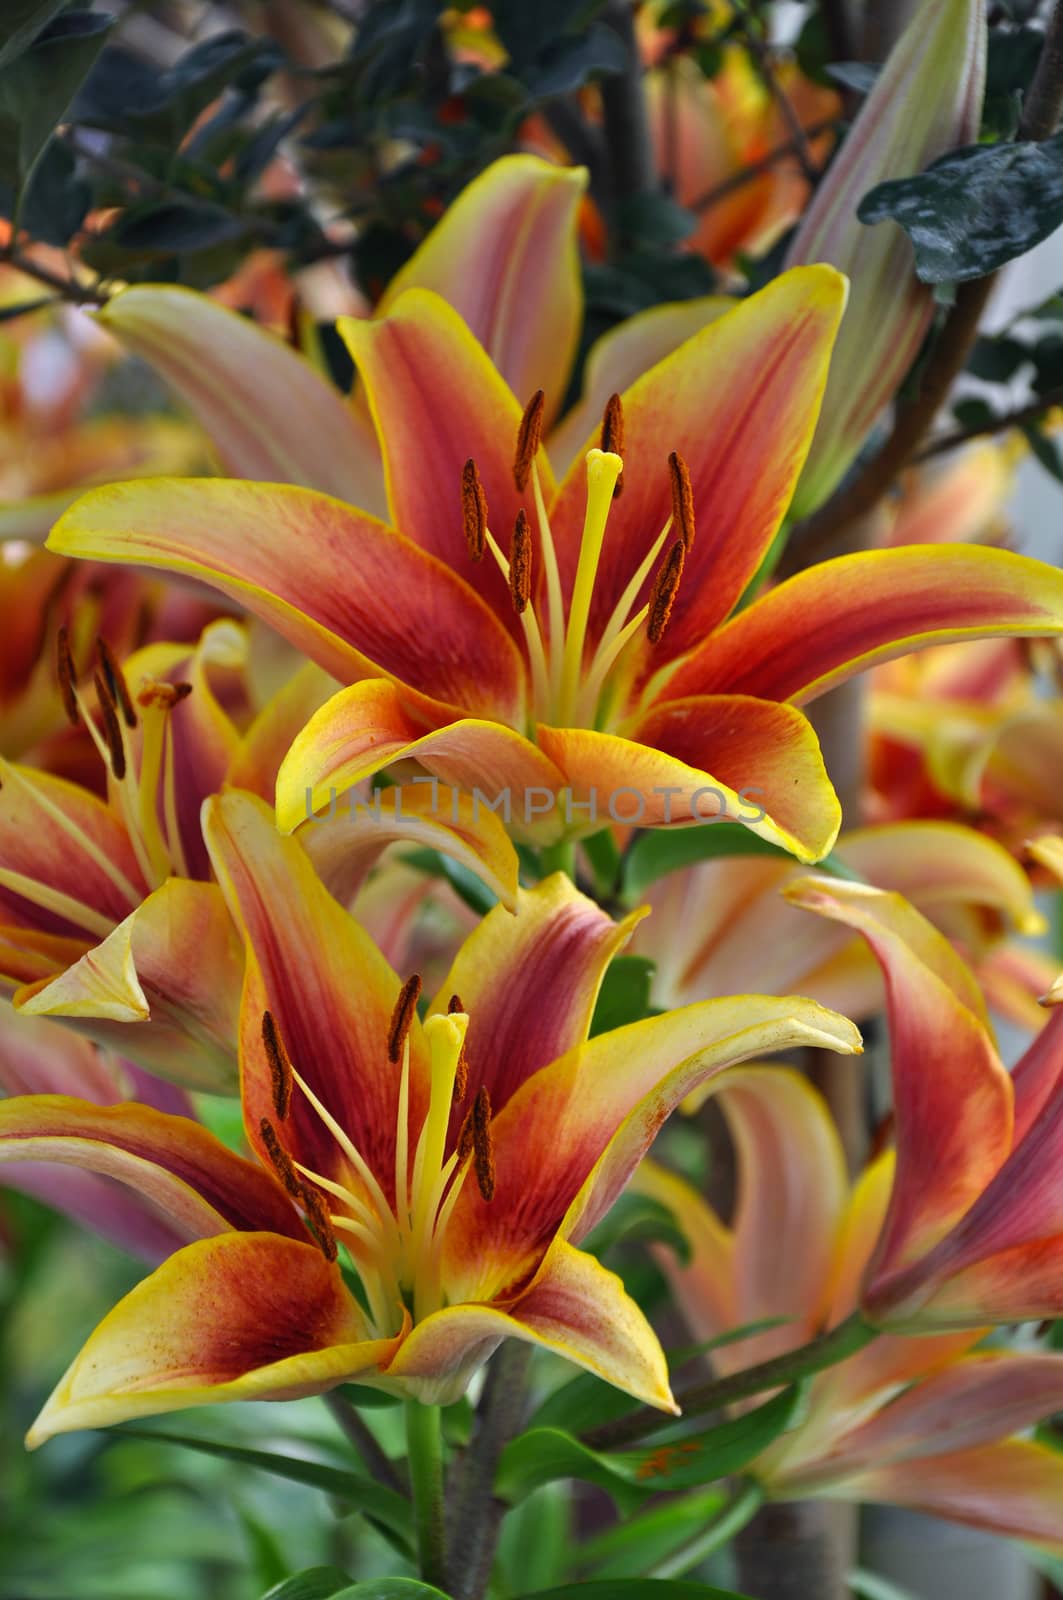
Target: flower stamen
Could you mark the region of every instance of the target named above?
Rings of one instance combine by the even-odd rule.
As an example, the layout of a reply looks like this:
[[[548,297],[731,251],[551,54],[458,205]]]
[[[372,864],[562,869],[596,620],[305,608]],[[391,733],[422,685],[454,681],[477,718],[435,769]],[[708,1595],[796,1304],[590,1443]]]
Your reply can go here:
[[[600,448],[603,453],[613,453],[623,458],[625,433],[623,409],[620,395],[614,392],[607,401],[603,415],[600,437]],[[622,469],[613,490],[613,499],[619,498],[623,490],[624,474]]]
[[[78,727],[81,721],[76,686],[76,673],[69,641],[68,630],[64,625],[58,629],[56,641],[56,657],[57,675],[60,694],[65,713],[72,726]]]
[[[681,579],[685,560],[686,548],[683,539],[679,538],[672,545],[656,577],[648,608],[647,635],[651,644],[659,643],[667,627]]]
[[[262,1016],[262,1036],[270,1073],[272,1097],[276,1115],[282,1122],[288,1117],[294,1084],[292,1065],[272,1013],[267,1009]]]
[[[520,616],[525,612],[531,595],[532,555],[531,534],[526,513],[522,506],[518,512],[514,528],[509,567],[509,584],[515,612]]]
[[[514,484],[522,494],[526,486],[541,443],[545,402],[544,390],[540,389],[535,392],[524,411],[518,431],[513,468]]]
[[[487,1089],[482,1086],[478,1091],[472,1111],[472,1141],[475,1173],[482,1198],[488,1202],[493,1198],[496,1187],[496,1178],[491,1130],[492,1113],[490,1099]]]
[[[105,640],[101,636],[97,638],[97,654],[100,667],[107,684],[112,699],[120,709],[127,728],[132,731],[137,725],[137,717],[121,667]]]
[[[464,534],[470,558],[475,563],[482,561],[486,545],[485,536],[488,518],[488,507],[485,493],[473,458],[469,458],[464,464],[461,483],[461,499]]]
[[[693,543],[695,530],[694,505],[692,487],[688,468],[682,456],[676,451],[672,451],[668,459],[671,487],[673,521],[682,538],[685,551],[689,551]]]
[[[388,1058],[393,1064],[397,1064],[401,1058],[421,993],[422,983],[419,974],[413,974],[402,986],[392,1014],[388,1039]]]

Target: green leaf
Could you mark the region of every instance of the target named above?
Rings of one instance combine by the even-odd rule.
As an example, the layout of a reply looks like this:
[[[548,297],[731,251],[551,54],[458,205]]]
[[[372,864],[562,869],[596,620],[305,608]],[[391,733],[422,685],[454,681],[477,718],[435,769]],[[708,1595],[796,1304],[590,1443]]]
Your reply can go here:
[[[579,1569],[599,1578],[627,1576],[633,1570],[648,1570],[683,1546],[718,1514],[727,1499],[723,1489],[716,1487],[652,1503],[637,1515],[619,1522],[602,1533],[580,1544],[578,1553]]]
[[[437,1588],[421,1581],[410,1578],[380,1578],[363,1581],[343,1589],[335,1595],[334,1600],[419,1600],[448,1600],[448,1596]]]
[[[3,24],[0,30],[0,69],[27,49],[51,21],[63,10],[68,0],[5,0]]]
[[[681,206],[661,192],[629,196],[617,208],[615,226],[621,238],[651,245],[671,247],[689,237],[696,227],[698,220],[694,213]]]
[[[323,1566],[308,1569],[293,1575],[270,1589],[262,1596],[262,1600],[330,1600],[350,1585],[350,1577],[337,1568]]]
[[[349,1471],[318,1462],[277,1455],[212,1439],[160,1430],[123,1427],[114,1433],[113,1438],[130,1437],[178,1446],[240,1463],[292,1481],[315,1487],[356,1505],[358,1509],[385,1527],[407,1540],[411,1532],[411,1508],[404,1498],[370,1479]]]
[[[849,1585],[853,1594],[863,1600],[917,1600],[910,1590],[903,1589],[873,1573],[859,1569],[849,1574]]]
[[[1026,424],[1021,430],[1029,445],[1032,453],[1038,461],[1053,478],[1063,484],[1063,455],[1055,441],[1033,424]]]
[[[804,1402],[804,1388],[794,1385],[759,1407],[698,1434],[675,1437],[654,1446],[623,1452],[597,1452],[560,1428],[534,1428],[515,1439],[504,1449],[495,1490],[501,1498],[515,1502],[541,1484],[560,1478],[575,1478],[596,1484],[610,1494],[621,1513],[633,1510],[648,1494],[705,1486],[741,1470],[795,1421]],[[665,1415],[661,1426],[674,1433],[676,1424]]]
[[[655,966],[653,959],[636,955],[622,955],[614,958],[607,969],[594,1011],[590,1032],[594,1036],[642,1019],[655,1012],[650,1003],[650,993]]]
[[[429,876],[444,878],[466,904],[479,915],[483,916],[498,903],[495,895],[470,869],[435,850],[425,848],[411,851],[403,856],[404,862]]]
[[[30,48],[0,69],[0,164],[8,181],[20,184],[25,183],[51,134],[65,114],[101,50],[115,19],[83,10],[56,17]]]
[[[167,200],[150,202],[129,208],[110,229],[99,236],[102,240],[138,255],[160,257],[204,250],[236,238],[245,231],[244,221],[214,203],[185,200]]]
[[[667,874],[703,861],[734,856],[772,857],[793,864],[795,858],[778,846],[762,838],[740,823],[731,821],[714,822],[697,825],[648,831],[638,836],[627,855],[623,881],[623,896],[628,903],[637,903],[653,883]],[[806,870],[826,873],[850,880],[858,878],[836,855],[831,854]]]
[[[744,1596],[712,1586],[686,1580],[637,1578],[626,1580],[611,1580],[571,1584],[525,1596],[521,1600],[752,1600],[752,1597]]]
[[[582,1242],[582,1247],[600,1256],[620,1243],[657,1242],[668,1244],[683,1265],[689,1264],[690,1254],[689,1241],[667,1206],[652,1197],[628,1190],[619,1196],[607,1215]]]
[[[927,284],[955,283],[984,277],[1033,248],[1063,223],[1063,134],[1044,141],[970,146],[946,154],[920,175],[877,185],[860,203],[857,216],[867,225],[893,219],[909,234],[915,251],[917,276]]]

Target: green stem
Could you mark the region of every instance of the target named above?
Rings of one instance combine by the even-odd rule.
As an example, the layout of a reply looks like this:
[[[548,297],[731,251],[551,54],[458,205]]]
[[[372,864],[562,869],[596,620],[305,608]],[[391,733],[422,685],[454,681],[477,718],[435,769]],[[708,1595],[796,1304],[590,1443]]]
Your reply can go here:
[[[440,1408],[410,1400],[405,1405],[408,1462],[413,1498],[421,1578],[442,1588],[446,1588],[445,1533],[443,1485],[443,1459]]]
[[[747,1479],[742,1483],[734,1496],[707,1526],[654,1566],[649,1576],[668,1579],[682,1576],[708,1558],[713,1552],[731,1539],[750,1522],[763,1502],[763,1490],[753,1479]]]
[[[563,871],[574,880],[575,876],[575,843],[571,840],[562,840],[552,845],[544,847],[540,856],[540,867],[543,878],[557,871]]]
[[[685,1418],[711,1412],[736,1401],[751,1398],[770,1389],[780,1388],[832,1366],[856,1353],[878,1336],[878,1330],[866,1323],[857,1312],[846,1321],[810,1342],[780,1356],[722,1378],[697,1383],[677,1392],[676,1397]],[[658,1410],[647,1407],[603,1425],[583,1435],[583,1442],[595,1449],[609,1449],[638,1440],[672,1423],[672,1419]]]

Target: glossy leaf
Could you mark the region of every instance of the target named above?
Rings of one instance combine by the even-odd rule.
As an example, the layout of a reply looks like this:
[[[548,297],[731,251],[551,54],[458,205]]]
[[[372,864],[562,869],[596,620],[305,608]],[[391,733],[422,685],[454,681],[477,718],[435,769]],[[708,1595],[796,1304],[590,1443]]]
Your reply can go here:
[[[623,876],[623,896],[630,903],[637,903],[653,883],[670,873],[703,861],[732,856],[767,857],[791,862],[795,859],[780,847],[754,834],[741,823],[724,821],[698,825],[647,831],[636,839],[626,858]],[[833,854],[816,863],[816,871],[852,880],[858,876]]]
[[[652,1014],[654,1010],[650,1003],[650,994],[655,964],[652,959],[637,955],[622,955],[615,958],[606,972],[596,1005],[590,1031],[592,1036],[623,1026]]]
[[[115,19],[83,10],[57,17],[31,47],[0,71],[0,156],[6,168],[4,176],[13,181],[26,181],[56,124],[61,121],[96,58]]]
[[[308,1568],[290,1577],[270,1588],[260,1600],[331,1600],[344,1589],[350,1587],[350,1577],[335,1567],[322,1567]]]
[[[337,1592],[333,1600],[449,1600],[444,1592],[433,1586],[412,1578],[379,1578],[353,1584]]]
[[[736,1592],[686,1580],[635,1578],[637,1579],[597,1581],[567,1585],[523,1597],[523,1600],[753,1600]]]
[[[986,276],[1033,248],[1063,224],[1063,133],[1040,143],[1028,142],[966,147],[943,156],[920,175],[877,185],[861,202],[857,212],[862,222],[872,225],[892,219],[908,232],[915,250],[917,276],[927,284],[964,281]]]

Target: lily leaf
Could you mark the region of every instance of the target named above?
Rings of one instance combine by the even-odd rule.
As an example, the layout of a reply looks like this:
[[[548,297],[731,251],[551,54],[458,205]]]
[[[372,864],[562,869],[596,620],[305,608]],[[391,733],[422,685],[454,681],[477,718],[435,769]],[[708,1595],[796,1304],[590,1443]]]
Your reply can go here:
[[[383,1526],[407,1539],[411,1532],[410,1507],[401,1496],[361,1475],[323,1463],[278,1455],[207,1438],[159,1430],[124,1427],[116,1431],[115,1437],[132,1437],[181,1447],[230,1460],[325,1491],[351,1503]]]
[[[380,1578],[357,1583],[337,1592],[332,1600],[449,1600],[448,1596],[437,1588],[418,1580],[407,1578]]]
[[[523,1597],[523,1600],[753,1600],[735,1592],[691,1581],[641,1578],[642,1579],[595,1581],[568,1585]]]
[[[864,196],[857,214],[866,225],[893,219],[909,234],[915,251],[917,276],[926,284],[954,283],[984,277],[1033,248],[1063,224],[1063,134],[1039,143],[1026,142],[968,146],[945,155],[919,175],[880,184]]]
[[[296,1573],[272,1587],[262,1596],[262,1600],[329,1600],[351,1585],[349,1575],[334,1567],[315,1567]]]
[[[592,1037],[655,1014],[650,1002],[650,993],[655,964],[652,959],[637,955],[622,955],[614,958],[606,972],[595,1008],[590,1030]]]
[[[740,822],[723,821],[648,831],[637,837],[627,855],[623,879],[623,894],[627,903],[637,903],[653,883],[670,873],[707,860],[736,856],[772,857],[789,863],[796,859],[780,847],[754,834]],[[851,880],[858,876],[832,853],[816,864],[815,870]]]
[[[795,1385],[755,1409],[698,1434],[674,1437],[655,1446],[622,1452],[597,1452],[561,1428],[536,1427],[512,1441],[503,1453],[495,1490],[502,1499],[516,1502],[535,1487],[558,1478],[576,1478],[596,1484],[610,1494],[621,1513],[635,1509],[647,1494],[704,1486],[742,1469],[794,1422],[804,1401],[803,1389]],[[675,1424],[663,1416],[661,1425],[674,1432]]]

